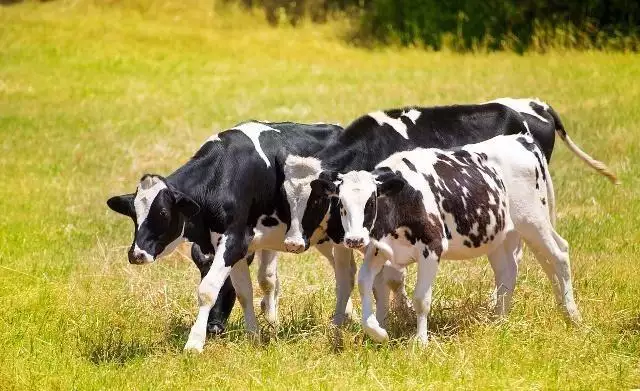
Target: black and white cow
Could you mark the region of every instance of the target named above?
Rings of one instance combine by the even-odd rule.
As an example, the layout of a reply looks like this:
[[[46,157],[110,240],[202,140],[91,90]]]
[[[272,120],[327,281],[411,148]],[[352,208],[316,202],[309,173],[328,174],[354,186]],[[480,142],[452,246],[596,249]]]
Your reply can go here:
[[[317,179],[335,181],[338,174],[356,170],[370,171],[381,161],[394,153],[420,147],[435,147],[448,148],[486,140],[498,135],[531,133],[542,150],[545,159],[549,161],[554,145],[556,132],[571,151],[610,180],[616,182],[616,178],[604,164],[592,158],[577,147],[568,136],[558,115],[549,105],[536,99],[521,99],[503,98],[482,104],[445,106],[426,108],[411,107],[370,113],[356,120],[347,127],[341,135],[313,156],[309,157],[291,155],[286,159],[284,168],[285,178],[284,187],[291,212],[291,224],[286,234],[285,245],[287,251],[297,253],[303,251],[313,242],[310,238],[326,237],[336,244],[335,252],[345,240],[344,231],[336,198],[329,197],[323,187],[318,185]],[[388,267],[384,267],[385,279],[377,279],[378,307],[377,315],[380,322],[384,321],[388,307],[388,290],[383,281],[391,282],[401,280]],[[520,259],[522,248],[518,247],[516,257]],[[399,291],[402,295],[405,289],[403,284]],[[335,317],[345,316],[337,312]],[[340,311],[341,306],[336,306],[336,311]]]
[[[510,306],[518,269],[517,252],[523,239],[532,250],[552,283],[557,303],[572,322],[579,322],[581,317],[574,300],[567,243],[553,228],[554,192],[543,150],[530,135],[496,136],[488,141],[448,150],[419,148],[394,154],[377,165],[373,171],[353,171],[339,175],[336,183],[320,179],[314,184],[339,200],[342,224],[345,230],[345,242],[351,247],[368,246],[364,263],[358,275],[359,288],[362,299],[362,323],[368,335],[377,341],[386,341],[388,336],[373,314],[372,299],[373,279],[388,259],[395,267],[403,268],[410,263],[418,262],[417,282],[414,297],[414,307],[417,317],[417,341],[427,343],[427,318],[430,310],[432,289],[440,259],[468,259],[487,254],[495,274],[498,313],[503,314]]]
[[[289,252],[300,252],[309,246],[309,238],[317,233],[330,208],[330,199],[319,189],[312,189],[311,182],[319,178],[332,180],[330,176],[355,170],[371,171],[378,163],[394,153],[419,147],[448,148],[486,140],[498,135],[531,133],[541,148],[546,160],[550,160],[554,145],[556,132],[571,151],[591,166],[614,182],[616,178],[604,164],[592,158],[577,147],[568,136],[558,115],[548,104],[535,99],[522,99],[503,98],[482,104],[445,106],[425,108],[413,107],[374,112],[359,118],[350,124],[339,137],[312,156],[302,156],[290,155],[285,162],[285,178],[284,187],[291,212],[291,224],[286,234],[285,246]],[[328,218],[329,236],[335,243],[343,242],[343,234],[337,211],[332,207],[332,212]]]
[[[135,264],[150,263],[174,250],[180,242],[187,240],[194,242],[193,257],[200,269],[202,278],[198,291],[200,309],[185,349],[202,350],[205,340],[208,317],[226,317],[233,305],[234,294],[228,279],[230,275],[238,298],[243,308],[248,332],[257,333],[257,324],[252,301],[253,293],[246,259],[251,259],[254,252],[262,252],[258,279],[265,294],[262,304],[267,320],[275,323],[278,285],[276,270],[276,251],[283,250],[284,235],[290,220],[289,208],[282,190],[283,177],[282,164],[290,154],[308,156],[334,140],[343,131],[340,126],[323,124],[271,123],[252,121],[237,125],[208,139],[191,160],[167,177],[146,174],[141,180],[135,193],[113,197],[107,202],[110,208],[133,219],[135,227],[134,239],[128,254],[130,262]],[[355,264],[350,250],[344,249],[333,252],[330,243],[319,243],[317,247],[336,267],[337,287],[347,284],[344,280],[355,273]],[[226,295],[213,310],[214,314],[210,313],[222,290]]]

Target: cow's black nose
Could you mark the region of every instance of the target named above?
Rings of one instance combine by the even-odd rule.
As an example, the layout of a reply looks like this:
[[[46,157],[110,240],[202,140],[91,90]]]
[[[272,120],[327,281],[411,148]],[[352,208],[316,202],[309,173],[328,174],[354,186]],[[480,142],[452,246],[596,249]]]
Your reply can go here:
[[[143,253],[135,253],[132,248],[128,253],[128,257],[129,263],[134,264],[139,264],[144,263],[145,259],[145,257]]]
[[[364,246],[364,239],[362,238],[352,239],[354,238],[349,238],[344,240],[347,247],[352,248],[360,248]]]

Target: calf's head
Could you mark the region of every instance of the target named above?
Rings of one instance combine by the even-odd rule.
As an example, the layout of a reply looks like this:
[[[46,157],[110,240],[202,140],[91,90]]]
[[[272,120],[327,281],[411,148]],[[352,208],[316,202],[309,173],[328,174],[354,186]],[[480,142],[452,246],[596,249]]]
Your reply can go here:
[[[299,253],[307,249],[314,232],[318,229],[330,209],[330,199],[328,195],[311,186],[314,180],[320,177],[330,180],[331,174],[322,171],[321,164],[318,159],[295,156],[291,156],[286,159],[284,167],[284,189],[290,210],[291,220],[289,228],[286,233],[284,244],[287,252]]]
[[[185,225],[187,220],[198,213],[200,208],[195,201],[166,182],[163,177],[152,175],[144,175],[141,180],[135,193],[111,197],[107,202],[108,206],[116,212],[131,217],[134,223],[134,238],[128,253],[129,262],[133,264],[141,264],[154,262],[158,258],[170,254],[184,238]]]
[[[382,174],[375,174],[365,171],[353,171],[346,174],[338,175],[338,179],[335,183],[320,179],[313,182],[313,186],[323,189],[326,195],[339,197],[339,204],[341,220],[344,230],[344,245],[349,248],[360,249],[368,245],[371,231],[376,220],[378,209],[378,198],[395,194],[402,190],[406,182],[402,177],[389,171]]]

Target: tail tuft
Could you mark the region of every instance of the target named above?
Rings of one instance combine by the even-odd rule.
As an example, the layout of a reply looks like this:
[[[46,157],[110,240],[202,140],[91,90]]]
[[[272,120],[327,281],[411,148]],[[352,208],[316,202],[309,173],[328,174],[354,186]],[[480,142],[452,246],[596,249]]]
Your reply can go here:
[[[621,183],[620,182],[615,174],[602,162],[595,159],[580,149],[571,139],[568,135],[557,113],[548,105],[547,111],[552,117],[556,125],[556,131],[569,150],[571,151],[587,164],[606,177],[613,183],[617,185]]]

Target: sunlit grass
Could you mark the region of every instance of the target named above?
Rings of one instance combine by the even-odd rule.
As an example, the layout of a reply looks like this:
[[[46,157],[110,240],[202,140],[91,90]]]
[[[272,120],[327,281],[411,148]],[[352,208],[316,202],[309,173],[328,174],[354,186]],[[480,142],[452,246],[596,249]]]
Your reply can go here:
[[[631,388],[640,386],[640,276],[636,258],[640,248],[637,156],[640,142],[640,56],[618,54],[588,53],[458,55],[406,49],[358,50],[343,41],[343,24],[269,29],[261,16],[214,8],[209,3],[56,1],[0,7],[0,389],[120,389],[373,388],[377,389],[516,388]],[[433,342],[423,351],[411,344],[412,323],[399,316],[390,327],[397,341],[379,347],[364,337],[357,323],[346,328],[339,342],[328,324],[334,302],[332,270],[316,253],[281,257],[282,293],[279,330],[270,330],[263,321],[264,343],[254,344],[244,337],[240,311],[234,312],[227,336],[209,340],[202,357],[181,354],[196,309],[195,288],[199,275],[187,258],[188,249],[149,267],[128,266],[125,255],[132,233],[131,223],[106,209],[106,197],[131,190],[143,172],[168,173],[187,159],[211,133],[247,119],[347,122],[366,111],[408,104],[439,104],[483,101],[502,96],[537,96],[551,103],[563,118],[567,130],[584,149],[610,164],[624,183],[616,188],[590,171],[558,142],[552,165],[559,215],[559,230],[570,243],[577,298],[586,320],[582,328],[567,327],[553,306],[551,290],[538,265],[527,255],[520,272],[513,311],[507,322],[495,323],[488,318],[488,300],[493,278],[486,260],[443,263],[437,283],[430,328]]]

